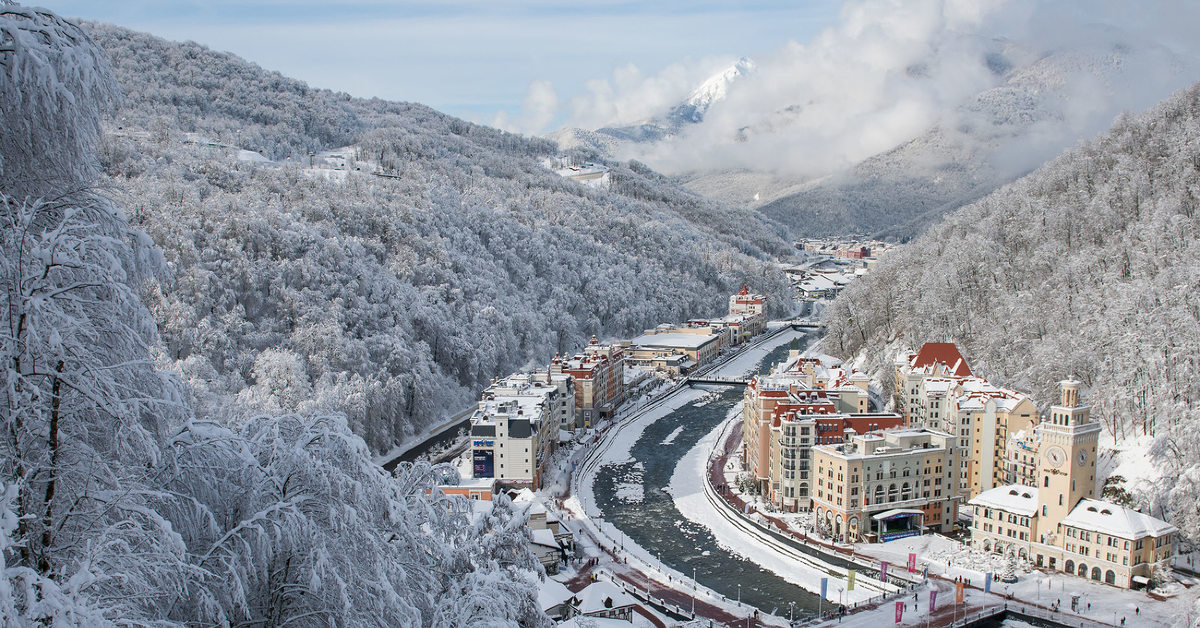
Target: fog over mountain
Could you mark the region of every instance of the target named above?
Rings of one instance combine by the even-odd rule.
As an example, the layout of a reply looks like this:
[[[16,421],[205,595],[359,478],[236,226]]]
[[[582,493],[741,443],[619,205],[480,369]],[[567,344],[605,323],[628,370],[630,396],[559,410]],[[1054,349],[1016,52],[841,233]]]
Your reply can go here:
[[[1119,111],[1142,110],[1195,79],[1200,69],[1195,46],[1181,25],[1197,23],[1197,7],[1167,2],[1133,6],[1116,2],[1075,4],[1012,0],[987,2],[931,1],[903,4],[866,0],[847,3],[837,24],[809,42],[754,55],[755,70],[731,83],[724,98],[713,100],[700,122],[676,127],[669,133],[610,139],[616,130],[668,115],[674,104],[640,120],[616,117],[588,127],[591,116],[570,116],[566,126],[600,132],[601,148],[620,158],[637,158],[662,171],[678,175],[694,190],[743,206],[768,205],[767,214],[790,224],[798,233],[877,232],[905,236],[945,209],[955,207],[1033,168],[1058,152],[1107,128]],[[631,81],[627,75],[595,83],[592,90],[570,102],[571,110],[623,112],[627,101],[661,102],[666,91],[680,104],[700,81],[675,85],[689,73],[671,67],[659,75]],[[585,133],[560,130],[554,137],[593,138]]]

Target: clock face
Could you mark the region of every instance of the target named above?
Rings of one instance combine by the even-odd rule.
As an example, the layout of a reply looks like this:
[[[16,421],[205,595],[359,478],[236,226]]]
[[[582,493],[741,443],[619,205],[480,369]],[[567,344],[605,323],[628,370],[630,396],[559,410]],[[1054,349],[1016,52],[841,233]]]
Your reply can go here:
[[[1078,466],[1084,466],[1086,463],[1088,458],[1088,454],[1087,450],[1081,450],[1077,456],[1077,460]]]
[[[1066,458],[1064,450],[1058,446],[1052,446],[1047,449],[1044,458],[1045,462],[1052,468],[1057,468],[1062,465]]]

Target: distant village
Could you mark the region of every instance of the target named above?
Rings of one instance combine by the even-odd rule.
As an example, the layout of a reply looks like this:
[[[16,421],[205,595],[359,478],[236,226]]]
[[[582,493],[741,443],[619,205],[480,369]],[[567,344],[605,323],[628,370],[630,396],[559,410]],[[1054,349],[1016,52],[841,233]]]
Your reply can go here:
[[[785,266],[781,269],[789,278],[798,300],[810,302],[833,299],[848,285],[874,267],[882,257],[892,249],[894,245],[876,240],[810,239],[794,243],[796,248],[804,254],[804,262]]]

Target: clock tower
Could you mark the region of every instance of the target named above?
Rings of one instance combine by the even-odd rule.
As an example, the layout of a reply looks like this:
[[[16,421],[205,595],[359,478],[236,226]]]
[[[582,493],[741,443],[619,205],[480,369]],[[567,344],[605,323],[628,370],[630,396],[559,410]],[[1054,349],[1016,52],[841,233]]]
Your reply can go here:
[[[1090,407],[1079,402],[1079,381],[1067,380],[1060,382],[1061,399],[1058,405],[1051,406],[1048,417],[1037,427],[1040,438],[1037,466],[1039,513],[1039,529],[1045,531],[1045,542],[1052,542],[1048,537],[1056,531],[1058,524],[1082,498],[1094,498],[1097,448],[1101,425],[1090,418]]]

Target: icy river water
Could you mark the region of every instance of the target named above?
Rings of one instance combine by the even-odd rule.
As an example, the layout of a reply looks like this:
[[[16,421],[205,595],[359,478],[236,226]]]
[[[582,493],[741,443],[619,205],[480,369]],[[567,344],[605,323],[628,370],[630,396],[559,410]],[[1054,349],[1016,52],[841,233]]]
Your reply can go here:
[[[703,437],[719,425],[742,396],[742,390],[738,388],[721,392],[717,398],[687,404],[649,425],[630,451],[633,461],[622,464],[606,466],[598,470],[593,486],[594,496],[605,520],[615,525],[632,541],[653,554],[668,566],[689,577],[694,572],[699,583],[735,601],[740,594],[741,601],[764,611],[787,617],[794,602],[795,618],[813,616],[818,609],[818,597],[747,560],[722,549],[708,529],[685,518],[676,507],[671,495],[661,489],[669,486],[678,462]],[[762,373],[787,356],[789,345],[785,343],[767,354],[756,369]],[[809,342],[807,335],[798,341],[802,350]]]

